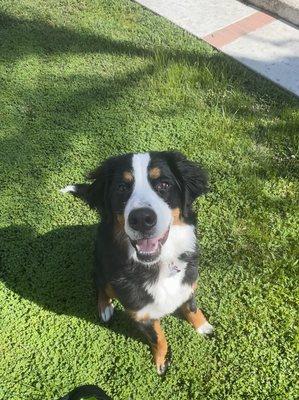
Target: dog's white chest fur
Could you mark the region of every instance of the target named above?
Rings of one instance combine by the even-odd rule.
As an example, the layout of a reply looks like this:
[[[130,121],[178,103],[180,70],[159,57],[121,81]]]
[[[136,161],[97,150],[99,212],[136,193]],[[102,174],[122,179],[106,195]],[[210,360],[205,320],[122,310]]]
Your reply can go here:
[[[177,260],[177,262],[175,266],[164,264],[161,268],[159,276],[157,280],[154,284],[145,286],[145,288],[149,294],[151,294],[154,300],[153,302],[147,305],[137,312],[137,319],[149,318],[150,319],[158,319],[173,312],[185,302],[188,300],[192,293],[192,289],[190,285],[183,284],[182,282],[184,274],[185,263]],[[171,270],[173,268],[181,268],[179,271]]]
[[[145,285],[146,291],[153,297],[154,301],[147,305],[137,312],[137,319],[148,318],[153,319],[157,319],[173,312],[189,299],[192,293],[192,289],[190,285],[183,284],[182,282],[185,274],[186,262],[179,259],[179,256],[185,252],[194,251],[196,242],[194,231],[194,227],[186,225],[184,226],[172,226],[170,230],[169,237],[163,248],[161,256],[161,261],[158,279],[152,284]]]

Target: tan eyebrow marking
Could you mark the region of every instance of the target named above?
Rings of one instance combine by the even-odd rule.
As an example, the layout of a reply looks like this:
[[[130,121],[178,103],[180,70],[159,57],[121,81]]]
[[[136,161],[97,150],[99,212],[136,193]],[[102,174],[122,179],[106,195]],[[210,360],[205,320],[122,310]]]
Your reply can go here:
[[[152,168],[151,168],[149,172],[149,174],[150,178],[155,179],[159,178],[161,176],[161,172],[160,168],[156,167]]]
[[[126,171],[123,173],[123,177],[124,181],[128,182],[132,182],[133,180],[133,176],[131,172],[130,171]]]

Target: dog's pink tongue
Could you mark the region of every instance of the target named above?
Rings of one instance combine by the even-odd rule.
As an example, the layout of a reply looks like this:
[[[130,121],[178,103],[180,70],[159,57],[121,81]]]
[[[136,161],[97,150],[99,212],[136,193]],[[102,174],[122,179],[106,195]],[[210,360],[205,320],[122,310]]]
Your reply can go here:
[[[137,240],[136,244],[138,251],[149,253],[156,251],[158,248],[159,243],[159,239],[157,238],[152,238],[150,239],[145,239]]]

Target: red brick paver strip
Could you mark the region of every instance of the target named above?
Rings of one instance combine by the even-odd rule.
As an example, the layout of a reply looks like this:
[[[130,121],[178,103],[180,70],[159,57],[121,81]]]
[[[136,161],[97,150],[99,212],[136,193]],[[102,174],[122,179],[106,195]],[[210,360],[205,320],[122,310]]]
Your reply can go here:
[[[203,41],[204,40],[213,46],[219,49],[228,44],[239,38],[268,24],[275,20],[273,17],[262,12],[255,12],[255,13],[236,22],[231,24],[208,35],[203,37]]]

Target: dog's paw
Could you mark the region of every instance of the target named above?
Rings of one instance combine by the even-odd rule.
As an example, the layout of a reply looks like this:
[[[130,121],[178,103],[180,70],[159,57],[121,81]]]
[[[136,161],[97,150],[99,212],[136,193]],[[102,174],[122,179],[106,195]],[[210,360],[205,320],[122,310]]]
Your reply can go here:
[[[197,332],[202,335],[209,335],[213,333],[214,332],[214,328],[213,327],[209,322],[205,321],[202,325],[197,328]]]
[[[157,365],[157,371],[158,375],[163,376],[166,372],[168,367],[168,363],[163,364]]]
[[[164,361],[162,362],[156,362],[156,366],[158,375],[163,376],[166,372],[168,368],[171,364],[172,358],[172,353],[170,345],[168,348],[167,354]]]
[[[156,367],[157,367],[157,371],[158,375],[163,376],[166,372],[168,368],[170,365],[170,360],[167,359],[163,364],[157,364]]]
[[[108,323],[111,318],[113,315],[114,311],[114,307],[112,303],[108,305],[104,308],[104,309],[100,311],[100,317],[102,321],[103,322]]]

